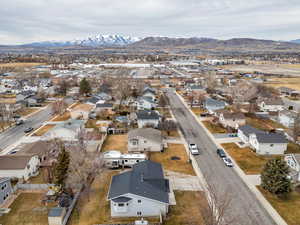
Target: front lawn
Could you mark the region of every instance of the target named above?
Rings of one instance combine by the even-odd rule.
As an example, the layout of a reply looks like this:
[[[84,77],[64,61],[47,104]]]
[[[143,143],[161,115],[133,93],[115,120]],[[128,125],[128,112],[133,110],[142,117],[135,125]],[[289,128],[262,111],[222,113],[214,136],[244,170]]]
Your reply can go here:
[[[192,107],[191,109],[193,113],[197,115],[198,116],[203,113],[208,112],[206,110],[200,107]]]
[[[292,192],[288,199],[284,200],[279,198],[276,196],[265,190],[261,187],[259,186],[258,188],[264,196],[270,203],[274,208],[282,217],[287,223],[289,225],[299,225],[300,223],[300,195],[297,191]]]
[[[57,125],[52,124],[48,124],[44,126],[39,129],[35,132],[34,133],[33,135],[36,136],[41,136],[48,132],[49,130],[56,126]]]
[[[66,111],[68,112],[66,112],[61,115],[56,116],[53,120],[52,118],[52,121],[57,121],[57,122],[61,121],[65,121],[70,119],[71,117],[70,112]]]
[[[288,143],[287,152],[286,150],[285,154],[293,154],[291,153],[295,154],[299,154],[300,152],[300,145],[299,145],[295,143],[290,142]]]
[[[204,193],[203,192],[193,191],[175,191],[176,205],[174,206],[170,206],[169,213],[166,219],[163,224],[166,225],[182,225],[186,224],[197,225],[201,225],[203,224],[203,220],[201,214],[201,207],[206,207],[204,206],[208,204]]]
[[[212,123],[213,122],[208,121],[204,121],[202,122],[208,130],[212,133],[227,133],[227,130],[220,125]]]
[[[227,144],[222,144],[222,146],[226,151],[236,162],[243,171],[247,174],[260,174],[263,168],[267,161],[277,156],[262,156],[258,155],[249,148],[248,147],[244,148],[239,148],[236,144],[232,143],[225,143]]]
[[[176,172],[188,174],[193,175],[195,175],[195,173],[192,166],[189,162],[189,158],[186,152],[185,148],[183,144],[168,144],[168,148],[163,152],[151,152],[150,154],[150,158],[151,160],[162,164],[164,169],[164,170],[168,170]],[[178,157],[178,159],[176,160],[172,160],[171,158],[173,157]]]
[[[44,195],[43,193],[21,193],[14,202],[10,205],[11,210],[8,214],[4,214],[4,215],[0,217],[0,224],[7,225],[44,225],[48,224],[48,211],[51,205],[45,206],[41,203],[41,201]]]
[[[104,152],[106,151],[115,150],[119,151],[123,153],[127,153],[128,152],[127,143],[128,141],[127,134],[123,134],[121,135],[108,135],[102,147],[102,150],[100,150]]]

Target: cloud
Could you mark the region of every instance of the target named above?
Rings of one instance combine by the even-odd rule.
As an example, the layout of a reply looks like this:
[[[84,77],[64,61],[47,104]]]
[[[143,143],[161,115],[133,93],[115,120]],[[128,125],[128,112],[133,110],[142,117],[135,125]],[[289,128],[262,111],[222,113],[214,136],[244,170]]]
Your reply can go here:
[[[247,2],[238,0],[121,0],[38,0],[31,1],[17,0],[5,0],[0,9],[0,44],[9,44],[22,43],[45,40],[68,40],[98,34],[118,34],[145,37],[150,35],[173,36],[192,36],[220,38],[225,39],[235,37],[248,37],[286,40],[300,38],[299,28],[300,24],[300,2],[296,0],[248,0]]]

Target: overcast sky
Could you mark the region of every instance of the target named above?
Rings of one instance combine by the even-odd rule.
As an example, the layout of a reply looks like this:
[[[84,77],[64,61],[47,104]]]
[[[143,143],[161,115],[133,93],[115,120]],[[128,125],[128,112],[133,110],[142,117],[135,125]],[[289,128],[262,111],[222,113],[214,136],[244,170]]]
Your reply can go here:
[[[227,39],[235,37],[245,37],[280,40],[300,39],[300,0],[1,0],[0,15],[0,44],[16,44],[48,40],[72,40],[76,38],[84,38],[91,35],[102,34],[117,34],[141,37],[152,36],[191,37],[191,36]]]

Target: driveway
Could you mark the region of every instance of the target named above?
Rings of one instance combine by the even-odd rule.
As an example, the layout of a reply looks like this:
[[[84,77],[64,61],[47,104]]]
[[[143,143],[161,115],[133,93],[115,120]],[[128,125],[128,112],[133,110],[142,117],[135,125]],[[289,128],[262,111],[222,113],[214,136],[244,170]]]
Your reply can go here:
[[[200,183],[199,179],[197,176],[193,176],[175,172],[171,171],[165,171],[165,176],[168,180],[169,179],[170,184],[170,188],[173,190],[188,191],[201,191],[203,190]]]

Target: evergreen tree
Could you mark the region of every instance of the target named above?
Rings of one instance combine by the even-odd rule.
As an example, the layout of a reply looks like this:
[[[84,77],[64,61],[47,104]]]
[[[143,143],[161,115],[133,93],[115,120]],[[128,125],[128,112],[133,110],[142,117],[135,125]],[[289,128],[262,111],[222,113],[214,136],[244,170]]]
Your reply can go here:
[[[261,177],[261,181],[262,181],[261,185],[264,189],[269,191],[271,193],[276,195],[280,197],[286,197],[292,190],[291,180],[288,178],[289,170],[288,166],[285,161],[280,158],[276,158],[276,159],[269,160],[266,164],[262,172]]]
[[[80,93],[81,95],[85,95],[91,92],[91,88],[89,82],[85,79],[87,78],[83,78],[80,82]]]
[[[54,171],[54,183],[62,188],[66,187],[65,186],[65,181],[67,177],[68,173],[69,166],[70,160],[69,152],[66,151],[64,145],[61,145],[61,150],[58,156],[58,160],[55,166]]]

